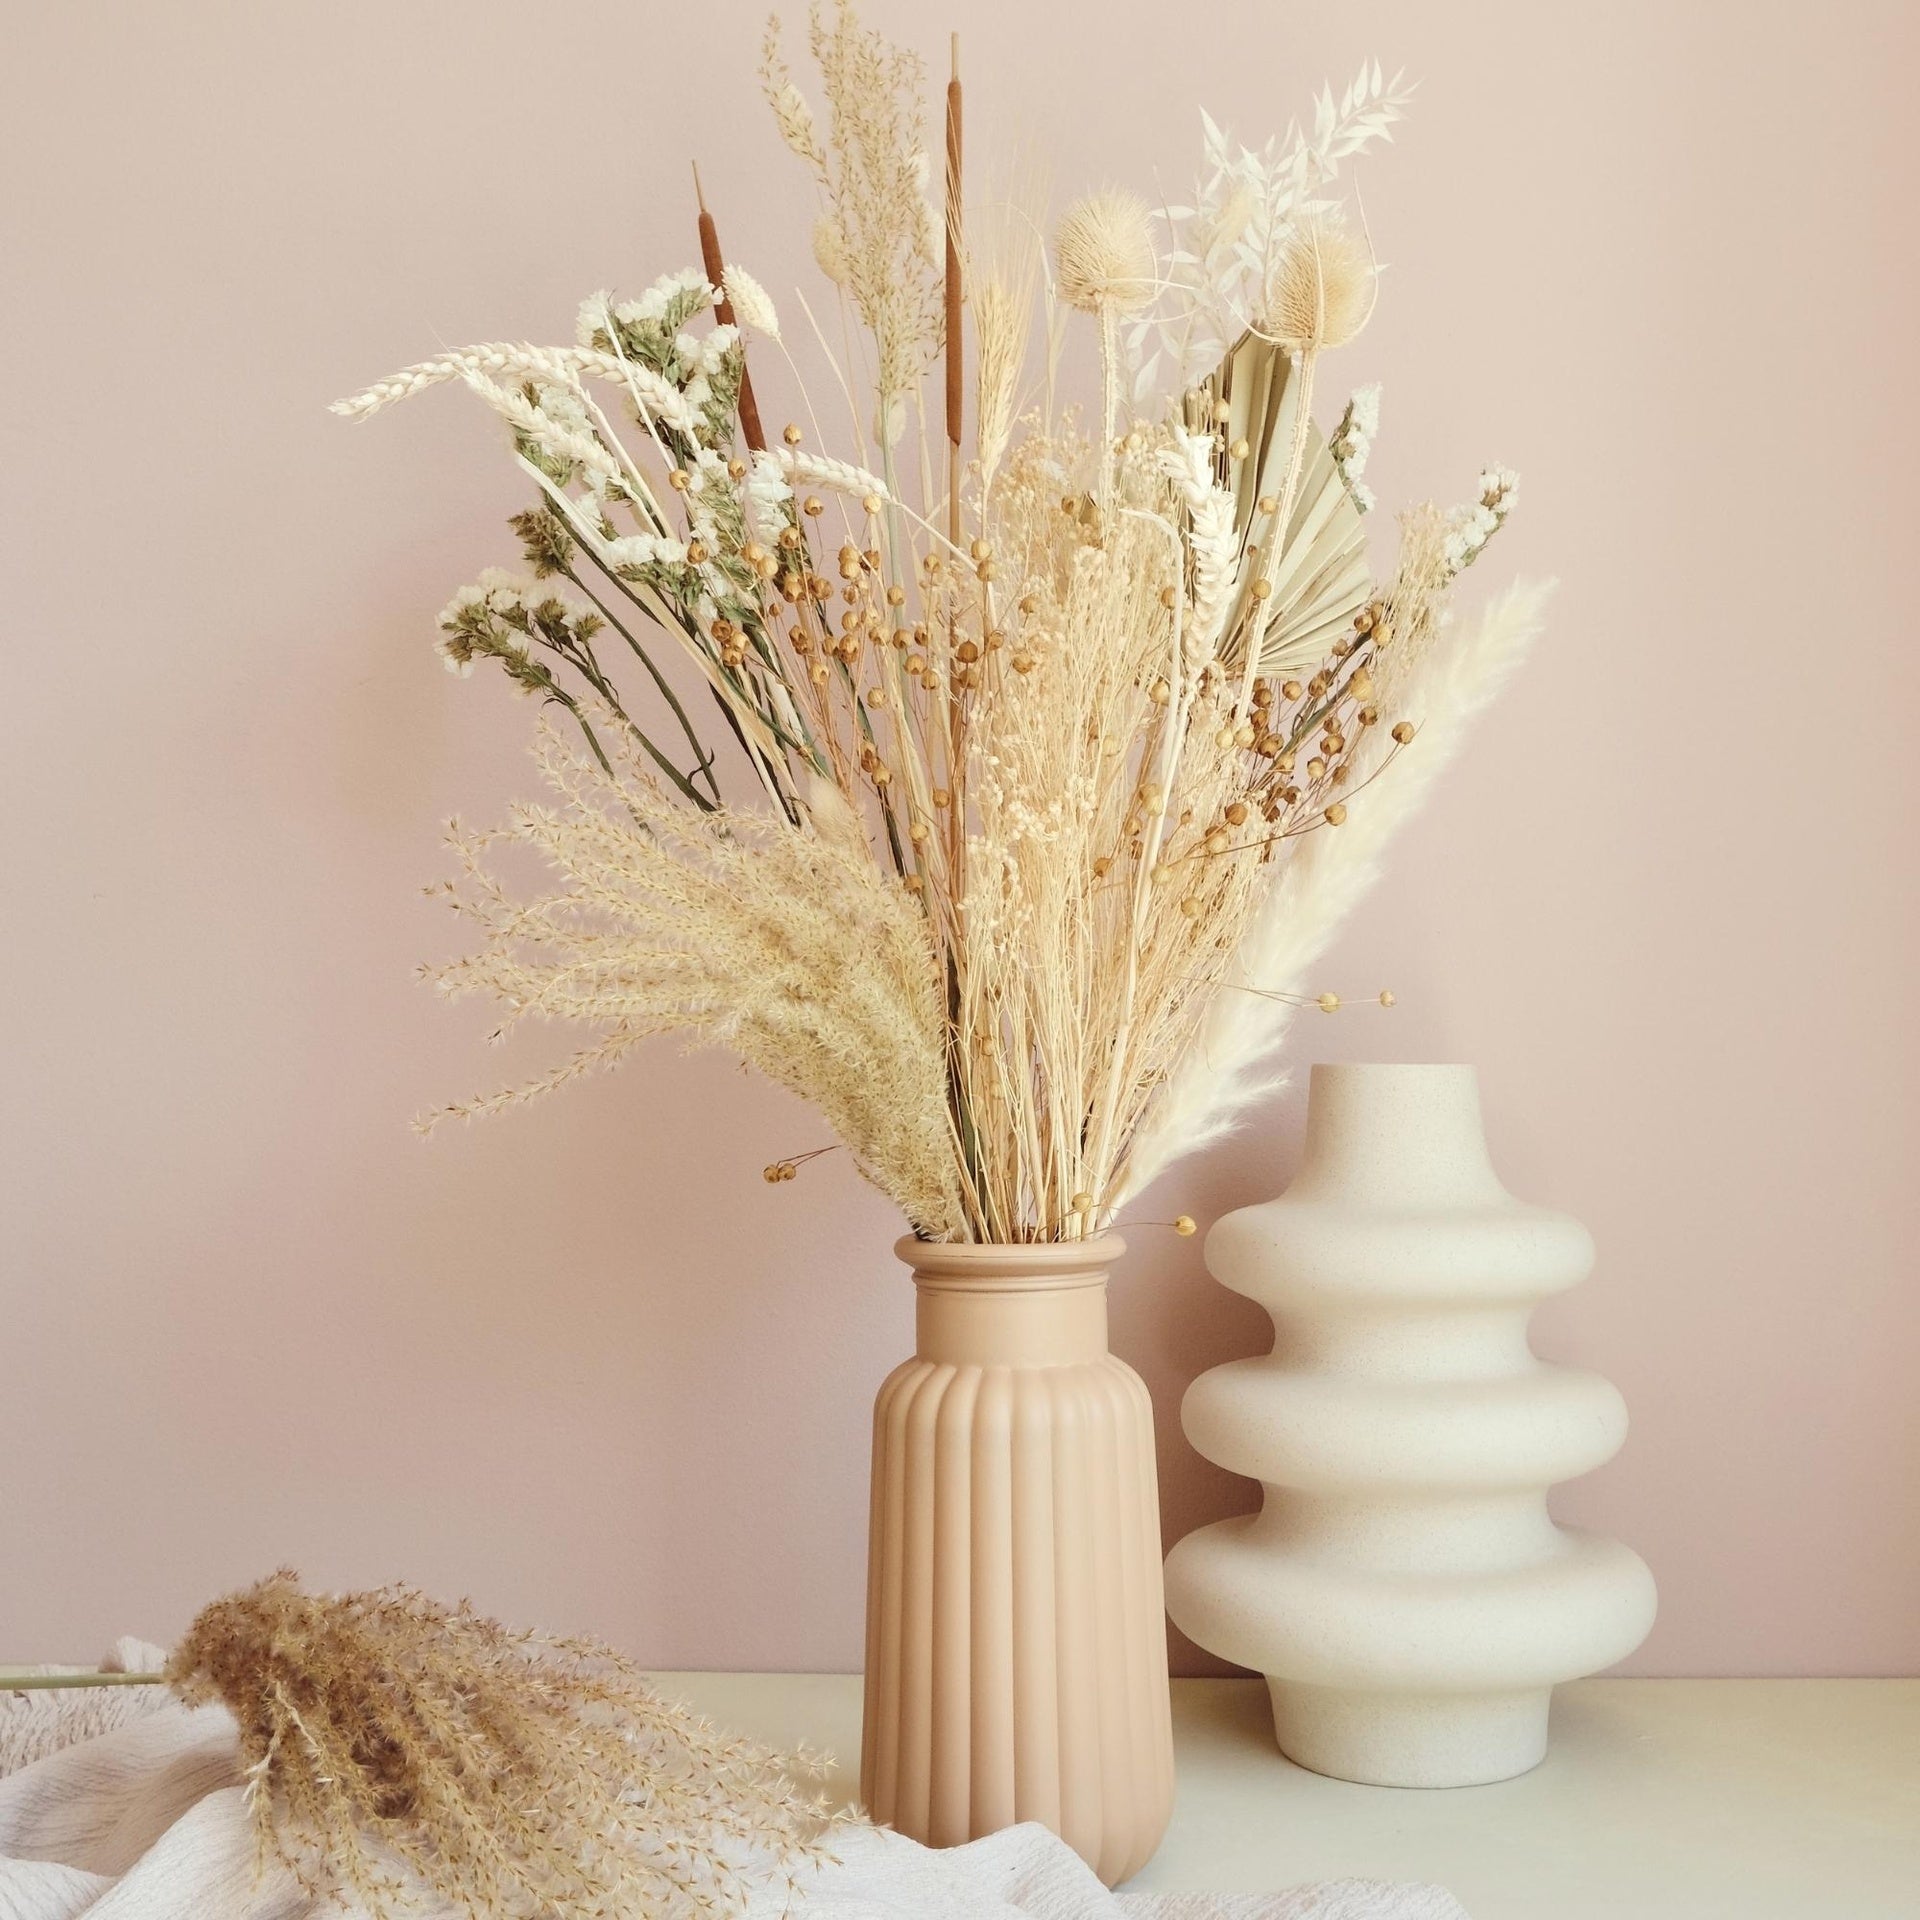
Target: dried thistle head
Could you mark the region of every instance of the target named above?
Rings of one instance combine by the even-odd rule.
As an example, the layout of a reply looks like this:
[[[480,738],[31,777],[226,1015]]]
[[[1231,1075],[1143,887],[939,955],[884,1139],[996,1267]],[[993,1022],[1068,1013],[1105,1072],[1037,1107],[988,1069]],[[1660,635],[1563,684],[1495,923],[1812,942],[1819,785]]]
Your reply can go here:
[[[1371,252],[1341,221],[1329,216],[1303,221],[1290,237],[1268,279],[1260,329],[1290,353],[1315,352],[1339,347],[1355,337],[1371,316],[1376,294],[1376,274]]]
[[[643,1913],[683,1920],[738,1910],[755,1870],[795,1868],[821,1856],[822,1805],[795,1789],[779,1755],[726,1737],[656,1694],[631,1664],[603,1645],[512,1632],[462,1606],[449,1609],[403,1587],[337,1596],[311,1596],[285,1571],[203,1609],[170,1659],[166,1676],[186,1704],[220,1701],[237,1721],[262,1859],[280,1860],[315,1898],[351,1900],[383,1918],[412,1909],[424,1888],[456,1909],[520,1920],[566,1911]]]
[[[1080,311],[1122,313],[1136,311],[1150,302],[1156,287],[1156,266],[1148,205],[1137,196],[1123,189],[1107,188],[1079,199],[1065,212],[1055,236],[1059,294]]]

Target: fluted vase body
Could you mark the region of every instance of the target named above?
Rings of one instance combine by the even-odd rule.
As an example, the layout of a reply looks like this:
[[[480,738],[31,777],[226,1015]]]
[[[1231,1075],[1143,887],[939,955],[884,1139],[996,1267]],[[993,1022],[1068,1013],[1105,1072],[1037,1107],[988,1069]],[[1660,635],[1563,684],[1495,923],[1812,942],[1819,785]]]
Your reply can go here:
[[[1040,1821],[1059,1834],[1111,1885],[1134,1873],[1154,1852],[1171,1814],[1174,1781],[1151,1401],[1138,1375],[1107,1351],[1106,1277],[1122,1243],[1112,1235],[1082,1243],[1001,1247],[900,1242],[917,1287],[917,1352],[881,1386],[874,1417],[862,1790],[871,1817],[931,1846],[954,1845],[1021,1821]]]
[[[1556,1525],[1546,1511],[1549,1485],[1599,1467],[1623,1442],[1627,1419],[1619,1393],[1597,1374],[1540,1363],[1528,1348],[1527,1323],[1535,1304],[1587,1275],[1594,1249],[1578,1221],[1515,1201],[1501,1186],[1485,1150],[1474,1071],[1464,1066],[1316,1066],[1302,1169],[1284,1196],[1221,1218],[1206,1242],[1212,1274],[1268,1309],[1276,1325],[1272,1354],[1219,1367],[1195,1382],[1182,1406],[1185,1431],[1202,1456],[1263,1483],[1262,1511],[1192,1533],[1168,1557],[1171,1616],[1198,1644],[1267,1675],[1280,1749],[1313,1771],[1372,1784],[1433,1787],[1484,1783],[1524,1772],[1545,1756],[1551,1687],[1624,1658],[1654,1619],[1654,1584],[1641,1560],[1621,1544]]]

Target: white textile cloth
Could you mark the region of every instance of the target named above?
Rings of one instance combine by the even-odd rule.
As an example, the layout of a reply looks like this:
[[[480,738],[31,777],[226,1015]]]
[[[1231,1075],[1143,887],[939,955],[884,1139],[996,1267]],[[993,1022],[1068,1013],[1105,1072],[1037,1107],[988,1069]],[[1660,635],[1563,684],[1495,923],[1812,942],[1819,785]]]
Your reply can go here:
[[[0,1694],[0,1920],[322,1920],[322,1911],[281,1871],[259,1877],[232,1720],[219,1706],[186,1710],[160,1687]],[[1043,1827],[1025,1824],[958,1849],[934,1852],[890,1831],[854,1828],[835,1836],[837,1861],[808,1875],[796,1902],[782,1889],[755,1900],[749,1920],[1468,1920],[1451,1895],[1430,1887],[1344,1881],[1268,1895],[1110,1894],[1073,1852]],[[129,1671],[158,1670],[160,1650],[123,1640],[108,1664]]]

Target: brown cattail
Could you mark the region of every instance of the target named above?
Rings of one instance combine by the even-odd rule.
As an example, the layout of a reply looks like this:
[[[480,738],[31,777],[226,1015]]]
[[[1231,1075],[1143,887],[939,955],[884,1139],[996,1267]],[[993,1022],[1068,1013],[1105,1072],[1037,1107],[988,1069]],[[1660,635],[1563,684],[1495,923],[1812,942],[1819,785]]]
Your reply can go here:
[[[715,224],[706,206],[696,165],[693,170],[698,208],[698,228],[704,271],[709,282],[720,293],[715,312],[724,325],[737,325],[736,316],[726,290],[726,267]],[[756,451],[765,450],[766,442],[749,374],[745,365],[743,343],[741,381],[738,399],[738,411],[743,435],[749,447]]]

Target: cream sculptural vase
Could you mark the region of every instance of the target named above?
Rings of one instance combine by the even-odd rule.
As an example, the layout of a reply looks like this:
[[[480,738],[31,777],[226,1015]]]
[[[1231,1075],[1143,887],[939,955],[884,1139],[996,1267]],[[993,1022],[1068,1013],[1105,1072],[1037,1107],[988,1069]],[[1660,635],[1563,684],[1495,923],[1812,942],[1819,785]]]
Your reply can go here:
[[[1655,1613],[1654,1583],[1640,1559],[1620,1544],[1555,1525],[1546,1512],[1549,1485],[1600,1466],[1621,1446],[1627,1421],[1619,1393],[1598,1375],[1540,1363],[1526,1341],[1532,1307],[1585,1277],[1594,1259],[1590,1237],[1574,1219],[1514,1201],[1499,1184],[1484,1145],[1475,1076],[1468,1066],[1315,1066],[1303,1167],[1281,1198],[1222,1217],[1205,1245],[1211,1272],[1270,1311],[1277,1331],[1272,1355],[1222,1366],[1196,1380],[1182,1407],[1185,1432],[1204,1457],[1265,1484],[1259,1514],[1205,1527],[1178,1543],[1167,1564],[1169,1611],[1198,1644],[1268,1676],[1278,1745],[1295,1762],[1337,1778],[1388,1786],[1439,1787],[1492,1782],[1524,1772],[1545,1757],[1550,1688],[1621,1659],[1644,1639]]]
[[[917,1352],[884,1382],[875,1407],[861,1794],[871,1817],[931,1846],[953,1845],[1021,1821],[1040,1821],[1062,1836],[1110,1886],[1134,1873],[1153,1853],[1172,1813],[1173,1771],[1154,1440],[1150,1400],[1140,1378],[1107,1351],[1106,1278],[1123,1244],[1111,1235],[1077,1243],[1007,1246],[898,1244],[917,1285]]]

